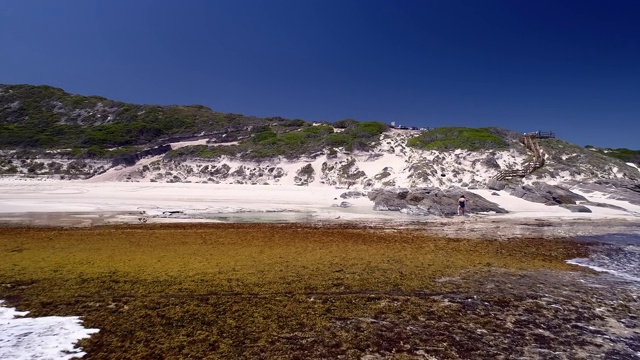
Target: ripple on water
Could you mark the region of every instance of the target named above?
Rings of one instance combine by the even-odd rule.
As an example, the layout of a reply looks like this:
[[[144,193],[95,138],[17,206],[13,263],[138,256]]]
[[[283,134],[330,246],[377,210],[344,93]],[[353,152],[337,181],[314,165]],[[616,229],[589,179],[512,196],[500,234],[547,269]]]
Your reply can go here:
[[[594,236],[582,237],[577,240],[590,242],[590,256],[587,258],[580,258],[568,260],[567,263],[588,267],[596,271],[609,273],[617,277],[631,282],[635,287],[640,288],[640,233],[633,233],[629,234],[613,234]]]

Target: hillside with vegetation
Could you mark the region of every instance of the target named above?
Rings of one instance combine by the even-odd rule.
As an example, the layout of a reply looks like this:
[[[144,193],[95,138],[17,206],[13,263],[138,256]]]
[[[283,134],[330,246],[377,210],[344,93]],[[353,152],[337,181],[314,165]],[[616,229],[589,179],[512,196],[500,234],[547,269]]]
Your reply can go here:
[[[251,184],[295,183],[301,186],[316,183],[333,186],[390,187],[397,186],[484,187],[489,179],[504,171],[521,168],[533,160],[533,155],[521,141],[522,133],[493,127],[483,128],[444,127],[429,130],[395,129],[382,122],[347,119],[334,122],[311,123],[300,119],[286,119],[279,117],[259,117],[217,112],[200,105],[181,106],[139,105],[115,101],[97,96],[74,95],[50,86],[0,85],[0,175],[76,179],[96,178],[121,181],[193,182]],[[525,177],[522,181],[581,181],[585,179],[615,178],[638,179],[638,169],[627,164],[638,164],[638,151],[585,148],[556,139],[538,140],[547,162],[544,167]]]
[[[633,150],[625,148],[615,148],[617,149],[595,147],[588,144],[585,148],[603,155],[617,159],[628,163],[632,163],[640,165],[640,150]]]
[[[103,97],[74,95],[50,86],[14,85],[0,85],[0,149],[45,150],[58,149],[62,155],[84,158],[111,158],[161,144],[182,139],[207,138],[209,143],[239,142],[231,147],[215,147],[203,146],[172,152],[170,156],[193,156],[208,158],[224,155],[241,155],[249,160],[277,156],[293,157],[320,151],[326,147],[341,147],[349,150],[367,150],[376,141],[376,137],[386,130],[387,126],[379,122],[360,122],[353,120],[338,121],[332,125],[315,126],[300,119],[291,120],[278,117],[263,118],[238,114],[216,112],[201,105],[180,106],[138,105],[109,100]]]
[[[180,106],[138,105],[109,100],[98,96],[86,96],[69,94],[61,89],[48,86],[16,85],[0,85],[0,148],[88,148],[95,146],[102,148],[143,145],[162,142],[172,137],[187,137],[202,134],[224,136],[238,138],[249,135],[252,127],[272,125],[279,128],[297,126],[305,122],[276,118],[261,118],[228,113],[219,113],[201,105]]]
[[[185,147],[170,151],[167,155],[172,158],[192,157],[209,159],[224,156],[236,156],[244,160],[258,160],[281,156],[289,159],[293,159],[301,156],[322,153],[325,148],[335,153],[337,148],[341,148],[347,151],[368,151],[377,143],[379,135],[387,130],[387,126],[379,122],[364,122],[350,121],[341,128],[342,121],[330,125],[320,124],[312,125],[304,122],[300,127],[286,131],[279,131],[273,126],[264,126],[256,129],[251,137],[227,146],[216,146],[198,145]]]

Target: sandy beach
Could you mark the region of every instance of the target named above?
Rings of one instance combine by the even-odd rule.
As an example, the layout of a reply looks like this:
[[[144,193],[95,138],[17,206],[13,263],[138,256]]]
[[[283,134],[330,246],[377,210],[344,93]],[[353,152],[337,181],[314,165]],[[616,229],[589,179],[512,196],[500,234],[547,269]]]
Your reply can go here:
[[[614,205],[616,207],[588,206],[592,213],[574,213],[564,208],[526,201],[502,191],[484,190],[469,190],[507,209],[509,214],[473,213],[473,203],[469,203],[470,215],[462,217],[433,217],[409,215],[398,212],[373,210],[373,204],[366,196],[346,199],[340,196],[349,190],[324,186],[204,184],[200,183],[153,183],[0,179],[0,223],[42,226],[85,226],[113,224],[200,222],[252,222],[349,223],[355,226],[361,225],[387,227],[415,227],[440,235],[467,238],[491,238],[536,236],[541,237],[562,237],[639,231],[640,206],[609,198],[603,193],[579,193],[594,203]]]

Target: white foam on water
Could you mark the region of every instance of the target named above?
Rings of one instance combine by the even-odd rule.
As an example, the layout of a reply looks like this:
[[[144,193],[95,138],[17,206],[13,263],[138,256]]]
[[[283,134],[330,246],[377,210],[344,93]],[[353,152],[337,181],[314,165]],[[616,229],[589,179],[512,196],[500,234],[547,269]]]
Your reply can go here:
[[[574,258],[576,259],[567,260],[566,263],[581,266],[586,267],[599,272],[605,272],[624,279],[636,282],[640,282],[640,278],[635,276],[630,275],[625,273],[609,269],[599,266],[592,265],[588,263],[591,260],[587,258]]]
[[[82,326],[79,317],[66,317],[54,316],[34,318],[23,318],[29,312],[19,312],[14,309],[2,306],[3,300],[0,300],[0,359],[24,360],[31,359],[64,360],[82,357],[86,354],[74,346],[78,340],[90,337],[90,335],[99,331],[98,329],[87,329]]]

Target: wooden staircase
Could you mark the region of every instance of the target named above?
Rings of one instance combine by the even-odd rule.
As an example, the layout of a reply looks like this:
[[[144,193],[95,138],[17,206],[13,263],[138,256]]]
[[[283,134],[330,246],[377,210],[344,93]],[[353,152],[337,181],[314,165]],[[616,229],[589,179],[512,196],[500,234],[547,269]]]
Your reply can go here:
[[[496,180],[503,180],[515,177],[524,177],[543,166],[545,162],[544,156],[537,141],[538,136],[535,132],[531,134],[526,134],[519,140],[524,144],[526,148],[534,154],[534,158],[532,162],[525,163],[522,169],[510,170],[502,170],[493,178]]]

